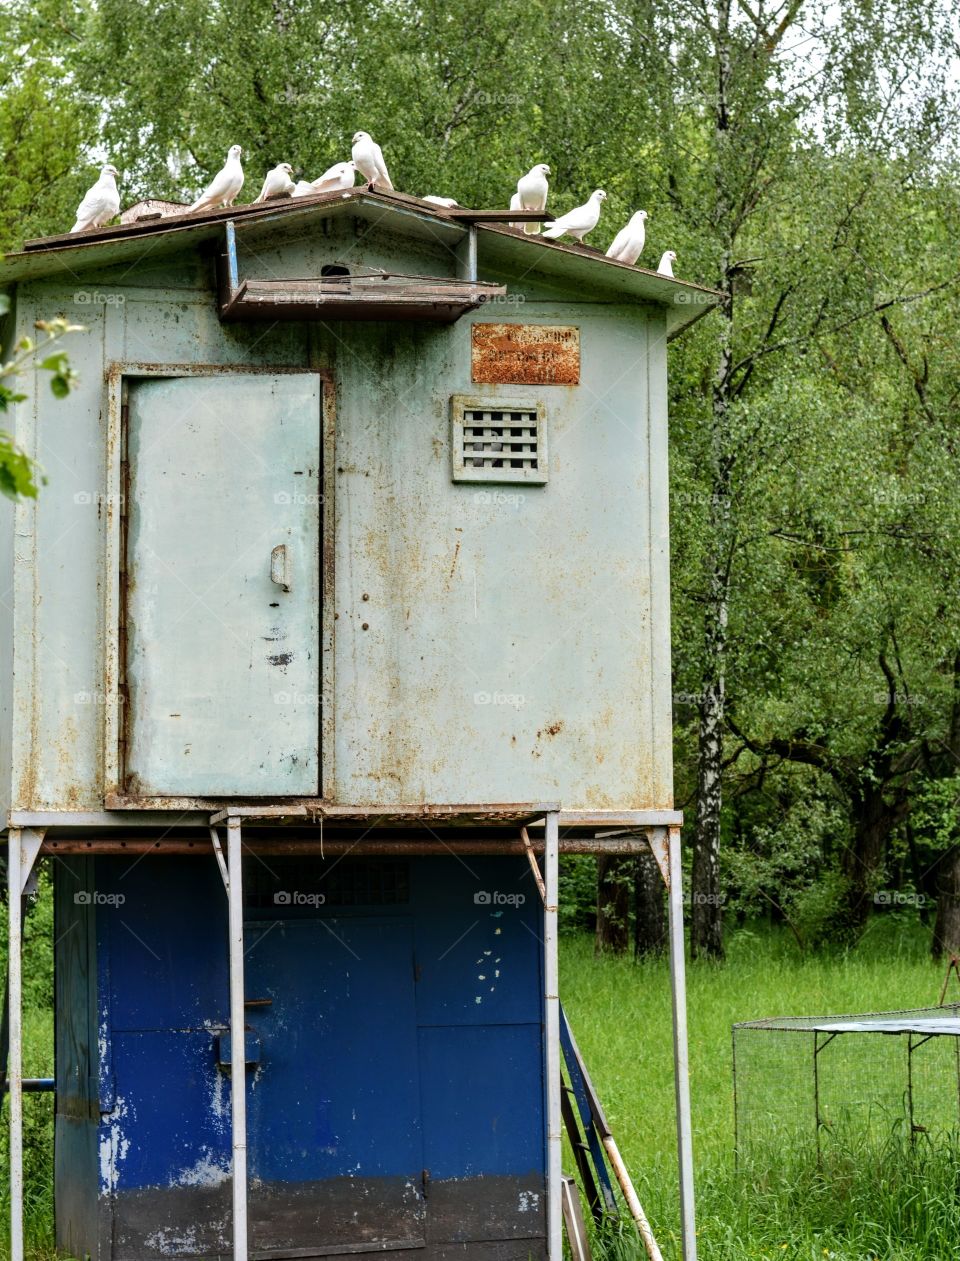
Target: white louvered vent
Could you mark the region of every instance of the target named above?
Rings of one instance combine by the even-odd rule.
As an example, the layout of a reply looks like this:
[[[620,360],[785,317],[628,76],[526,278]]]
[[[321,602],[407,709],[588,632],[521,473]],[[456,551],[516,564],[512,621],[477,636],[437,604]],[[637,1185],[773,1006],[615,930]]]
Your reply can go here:
[[[453,478],[457,481],[477,481],[543,483],[547,480],[546,439],[542,407],[537,402],[466,399],[455,395],[452,402]]]

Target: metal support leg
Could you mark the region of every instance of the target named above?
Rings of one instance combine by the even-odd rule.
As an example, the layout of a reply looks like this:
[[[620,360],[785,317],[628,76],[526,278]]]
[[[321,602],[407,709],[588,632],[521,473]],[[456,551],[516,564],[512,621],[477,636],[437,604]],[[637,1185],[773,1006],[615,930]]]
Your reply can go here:
[[[676,1110],[680,1187],[682,1250],[684,1261],[697,1261],[697,1248],[695,1226],[694,1187],[686,1002],[682,869],[681,864],[680,829],[673,826],[668,829],[669,863],[669,924],[675,1075]]]
[[[547,1068],[547,1205],[548,1261],[563,1261],[561,1076],[560,1067],[560,1026],[558,956],[559,822],[558,812],[548,812],[545,823],[544,879],[545,890],[544,923],[545,1028]]]
[[[10,1261],[24,1261],[23,1218],[23,1106],[22,1016],[22,896],[43,841],[43,832],[27,829],[13,829],[8,832],[8,913],[9,921],[8,944],[9,1039],[10,1155]]]
[[[227,820],[228,837],[226,866],[216,827],[210,827],[211,839],[228,898],[229,920],[229,958],[231,1057],[232,1184],[233,1224],[233,1261],[247,1261],[248,1250],[247,1207],[247,1163],[245,1018],[242,844],[241,820],[231,815]]]

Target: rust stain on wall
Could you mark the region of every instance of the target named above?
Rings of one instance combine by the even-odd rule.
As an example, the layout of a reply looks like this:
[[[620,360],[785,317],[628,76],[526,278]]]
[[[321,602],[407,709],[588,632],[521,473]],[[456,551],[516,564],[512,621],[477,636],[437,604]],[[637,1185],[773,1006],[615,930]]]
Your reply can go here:
[[[477,383],[508,384],[546,384],[577,385],[580,378],[580,329],[574,326],[491,323],[475,323],[472,327],[472,382]]]

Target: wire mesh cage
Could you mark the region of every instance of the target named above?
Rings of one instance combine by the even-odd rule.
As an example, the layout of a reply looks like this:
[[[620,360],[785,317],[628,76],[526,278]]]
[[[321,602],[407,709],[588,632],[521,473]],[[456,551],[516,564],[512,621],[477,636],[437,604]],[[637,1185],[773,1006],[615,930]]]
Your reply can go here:
[[[824,1017],[784,1017],[737,1023],[733,1027],[733,1057],[736,1158],[741,1167],[770,1167],[770,1161],[822,1165],[828,1158],[899,1142],[954,1146],[960,1127],[960,1003],[940,1007]]]

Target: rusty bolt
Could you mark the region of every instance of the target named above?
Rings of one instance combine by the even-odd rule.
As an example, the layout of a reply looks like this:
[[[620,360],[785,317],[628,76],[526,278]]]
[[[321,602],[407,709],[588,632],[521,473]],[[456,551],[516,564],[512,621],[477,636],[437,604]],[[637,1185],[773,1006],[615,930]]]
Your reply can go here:
[[[365,601],[369,601],[369,597],[370,598],[368,593],[363,593],[362,596],[362,600]]]
[[[369,625],[367,622],[363,622],[362,625],[362,630],[366,631],[367,630],[369,629]]]

